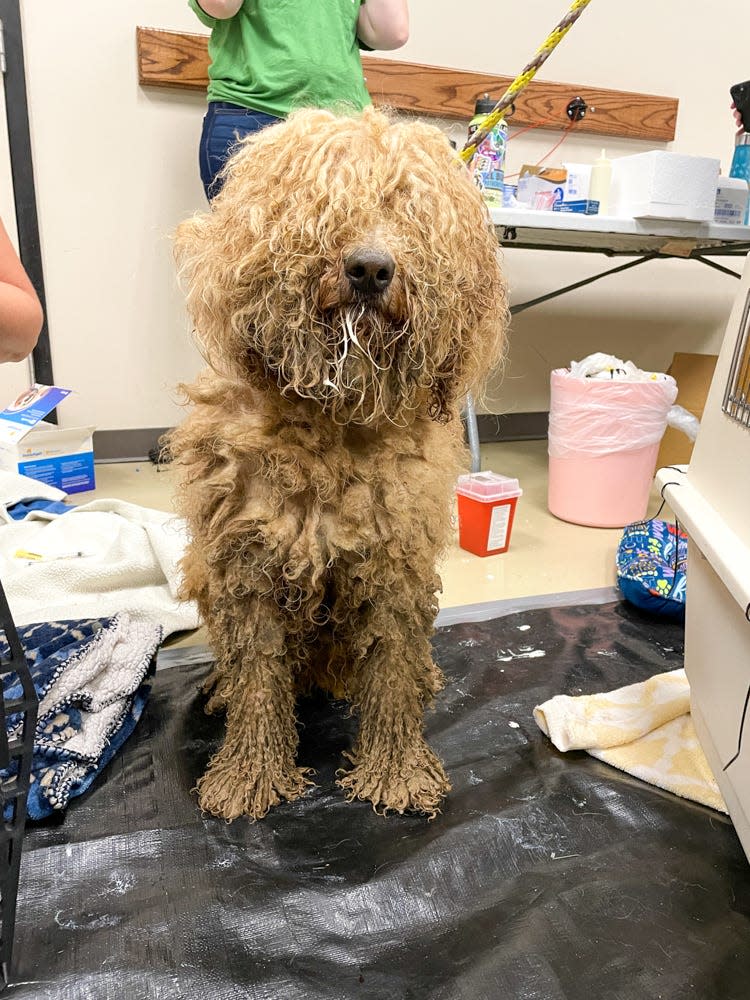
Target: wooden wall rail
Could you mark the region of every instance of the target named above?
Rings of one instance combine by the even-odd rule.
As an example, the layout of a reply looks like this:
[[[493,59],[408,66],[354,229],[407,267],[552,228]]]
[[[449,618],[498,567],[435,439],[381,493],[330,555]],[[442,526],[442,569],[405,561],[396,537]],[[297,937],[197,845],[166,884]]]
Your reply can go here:
[[[575,129],[584,132],[662,142],[674,140],[678,101],[673,98],[544,81],[535,81],[518,97],[513,125],[537,124],[542,120],[549,128],[562,129],[570,123],[565,110],[572,98],[581,96],[590,109]],[[414,113],[464,119],[472,117],[475,98],[485,92],[499,97],[509,83],[510,78],[368,56],[362,56],[368,89],[375,103]],[[137,53],[140,84],[205,91],[208,80],[207,35],[137,27]]]

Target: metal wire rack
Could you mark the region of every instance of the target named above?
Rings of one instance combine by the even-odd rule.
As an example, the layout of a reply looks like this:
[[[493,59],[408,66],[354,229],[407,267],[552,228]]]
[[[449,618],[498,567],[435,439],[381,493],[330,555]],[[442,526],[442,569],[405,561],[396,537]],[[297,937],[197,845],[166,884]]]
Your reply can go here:
[[[12,619],[5,594],[0,583],[0,678],[2,682],[2,696],[0,700],[0,870],[0,963],[2,970],[1,990],[8,984],[13,945],[20,864],[26,818],[26,807],[31,775],[34,734],[37,720],[38,700],[20,640]]]
[[[750,427],[750,293],[748,293],[744,307],[725,391],[722,408],[724,413],[745,426]]]

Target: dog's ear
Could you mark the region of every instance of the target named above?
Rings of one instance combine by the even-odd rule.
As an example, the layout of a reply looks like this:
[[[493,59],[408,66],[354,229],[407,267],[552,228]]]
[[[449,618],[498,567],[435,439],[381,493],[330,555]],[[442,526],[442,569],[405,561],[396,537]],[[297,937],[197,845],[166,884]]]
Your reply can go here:
[[[452,418],[456,404],[461,406],[468,392],[476,393],[490,370],[498,363],[498,341],[504,335],[496,328],[489,334],[484,342],[487,349],[484,364],[478,365],[472,352],[467,350],[466,342],[455,341],[452,349],[435,369],[431,384],[428,411],[431,418],[439,423],[446,423]]]
[[[440,423],[450,419],[457,402],[460,406],[469,392],[476,394],[480,392],[487,377],[503,361],[506,333],[510,319],[506,284],[501,271],[495,247],[489,245],[488,252],[475,261],[477,267],[472,293],[461,299],[461,307],[454,310],[443,330],[435,329],[432,348],[429,354],[432,364],[429,411],[431,418]]]
[[[461,373],[461,362],[459,352],[459,345],[457,340],[441,363],[437,366],[432,379],[428,409],[429,417],[439,423],[445,423],[451,418],[455,404],[463,386],[463,379]]]
[[[237,356],[232,344],[231,315],[231,298],[226,293],[227,283],[225,261],[219,249],[220,239],[214,214],[209,212],[194,216],[181,223],[174,234],[173,250],[178,269],[178,279],[185,292],[186,304],[193,324],[196,343],[206,362],[218,372],[227,369],[227,360]]]
[[[173,236],[173,253],[178,269],[178,275],[189,279],[192,269],[190,265],[196,254],[204,243],[206,238],[206,224],[203,216],[197,215],[183,221],[177,228]]]

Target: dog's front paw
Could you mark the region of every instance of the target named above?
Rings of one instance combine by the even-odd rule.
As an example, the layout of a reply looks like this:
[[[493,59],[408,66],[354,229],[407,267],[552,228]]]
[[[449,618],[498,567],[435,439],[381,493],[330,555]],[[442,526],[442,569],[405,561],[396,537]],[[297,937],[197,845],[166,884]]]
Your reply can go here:
[[[308,768],[299,768],[294,765],[254,764],[249,767],[230,753],[225,753],[223,748],[213,758],[204,776],[198,781],[197,788],[199,804],[202,811],[210,813],[229,822],[243,815],[255,820],[262,818],[272,806],[299,798],[313,782],[306,777],[312,770]]]
[[[343,774],[338,783],[345,791],[350,802],[355,799],[371,801],[375,810],[386,814],[390,811],[401,813],[412,811],[426,814],[431,820],[439,811],[439,805],[451,787],[440,761],[424,742],[408,751],[402,751],[391,757],[366,758],[348,755],[355,766]]]

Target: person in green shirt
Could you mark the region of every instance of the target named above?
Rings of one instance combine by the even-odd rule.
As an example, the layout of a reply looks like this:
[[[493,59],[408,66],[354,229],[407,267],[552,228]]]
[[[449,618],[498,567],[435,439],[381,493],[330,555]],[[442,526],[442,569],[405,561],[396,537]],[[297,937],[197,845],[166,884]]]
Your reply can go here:
[[[210,61],[207,111],[203,124],[199,154],[201,180],[209,200],[219,192],[222,180],[217,177],[237,140],[287,116],[295,108],[309,106],[358,111],[371,103],[364,81],[359,49],[396,49],[407,41],[409,28],[408,0],[188,0],[190,6],[202,23],[211,29],[208,46]]]

